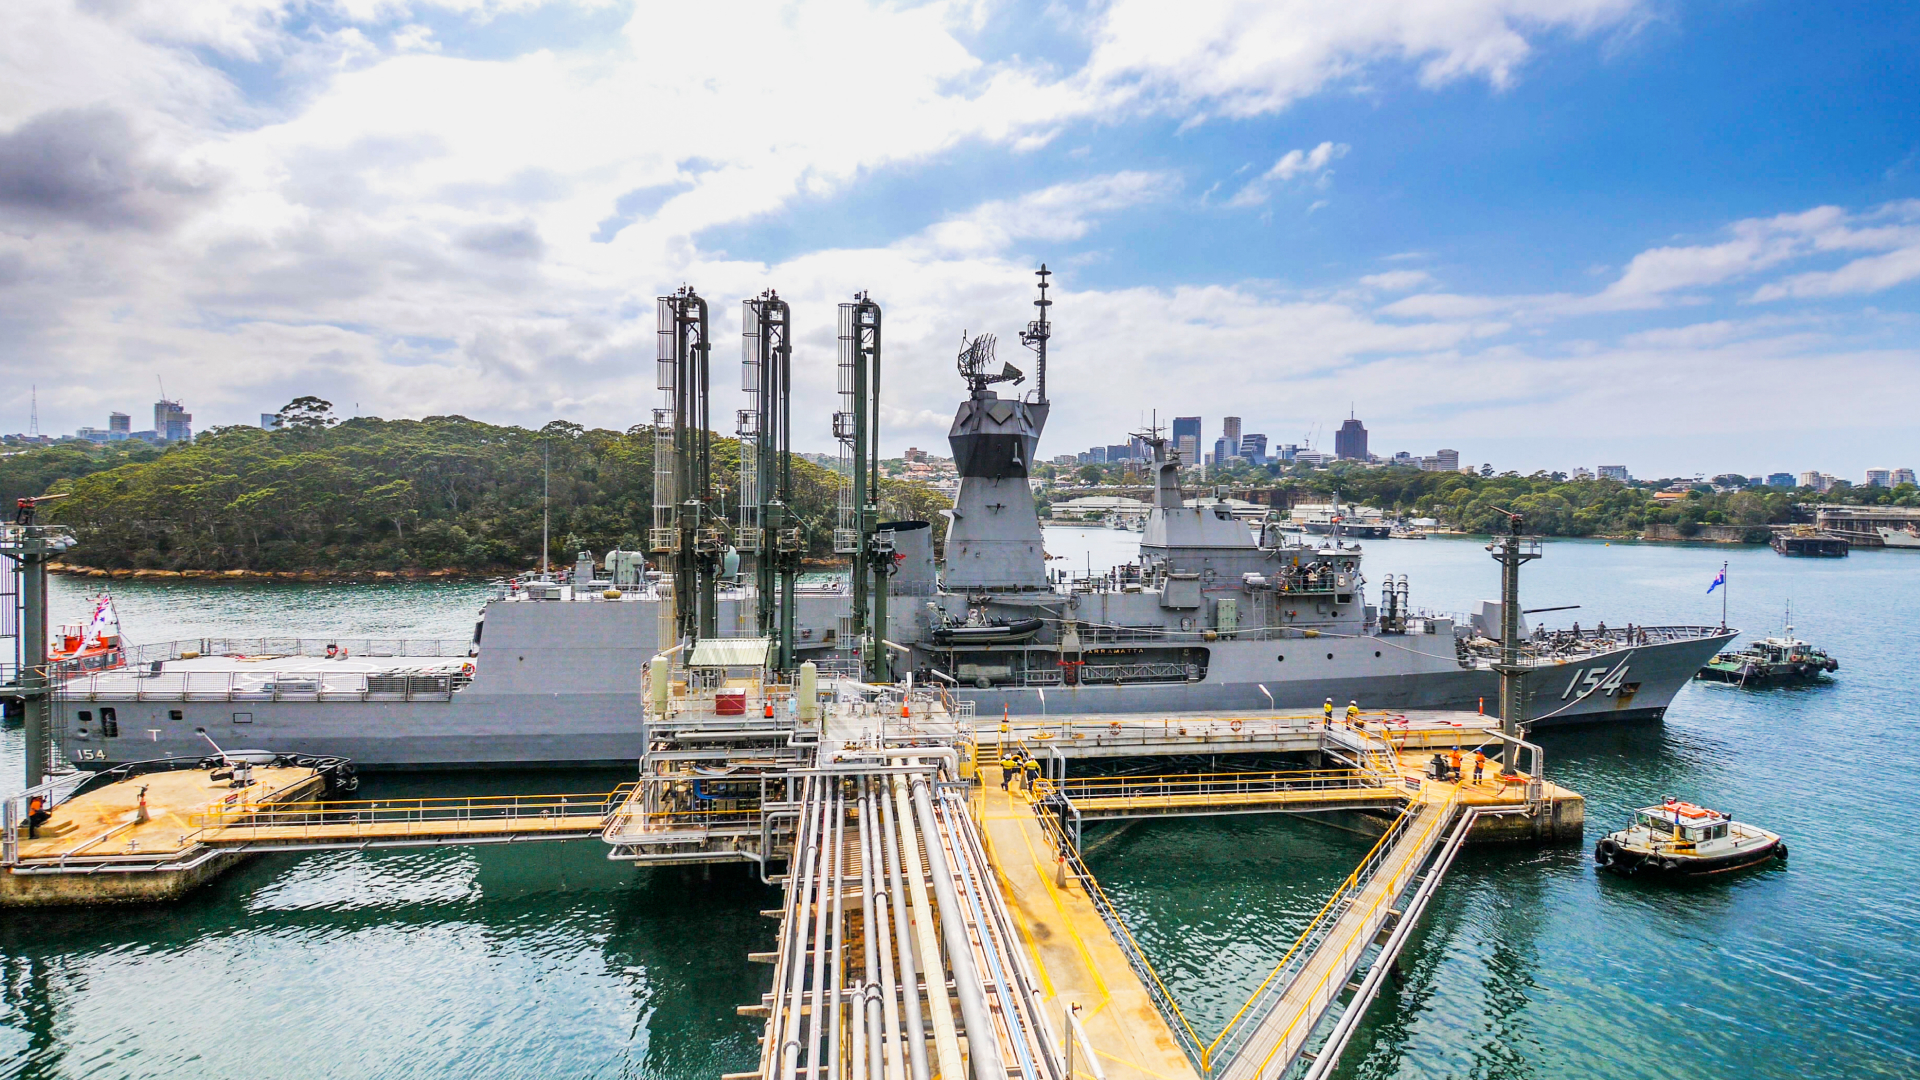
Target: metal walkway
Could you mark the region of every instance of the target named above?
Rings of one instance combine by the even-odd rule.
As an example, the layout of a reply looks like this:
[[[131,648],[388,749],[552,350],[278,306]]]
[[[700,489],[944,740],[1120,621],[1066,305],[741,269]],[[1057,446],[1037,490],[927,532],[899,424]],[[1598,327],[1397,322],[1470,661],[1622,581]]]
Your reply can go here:
[[[613,810],[624,802],[632,784],[608,793],[483,796],[464,798],[217,804],[187,820],[196,830],[181,839],[211,848],[248,853],[354,848],[435,846],[594,838],[601,835]]]
[[[1308,924],[1270,974],[1206,1052],[1207,1072],[1220,1080],[1267,1080],[1288,1074],[1324,1021],[1351,991],[1362,1009],[1372,992],[1353,980],[1365,961],[1380,970],[1389,964],[1405,935],[1394,932],[1411,927],[1471,827],[1474,814],[1461,806],[1457,787],[1433,785],[1408,805],[1364,860]],[[1330,1063],[1338,1057],[1338,1047],[1322,1046],[1320,1055]],[[1360,1009],[1349,1009],[1356,1020]]]

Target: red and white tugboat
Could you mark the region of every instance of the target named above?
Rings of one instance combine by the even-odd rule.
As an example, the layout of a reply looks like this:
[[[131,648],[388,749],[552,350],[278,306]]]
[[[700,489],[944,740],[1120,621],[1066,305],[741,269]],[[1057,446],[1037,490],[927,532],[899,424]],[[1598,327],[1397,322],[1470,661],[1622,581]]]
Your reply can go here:
[[[126,667],[125,649],[111,595],[104,593],[96,601],[94,611],[88,623],[63,625],[49,644],[48,662],[52,679],[57,682],[83,675]]]
[[[1787,846],[1778,834],[1735,821],[1717,811],[1669,797],[1662,805],[1638,809],[1633,825],[1599,840],[1593,853],[1598,868],[1618,873],[1681,877],[1707,876],[1740,870],[1788,858]]]

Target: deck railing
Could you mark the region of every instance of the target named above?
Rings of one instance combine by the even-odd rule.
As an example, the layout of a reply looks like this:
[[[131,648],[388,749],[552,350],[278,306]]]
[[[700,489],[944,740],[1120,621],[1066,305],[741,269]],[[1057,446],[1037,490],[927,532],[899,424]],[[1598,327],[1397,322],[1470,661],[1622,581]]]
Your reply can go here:
[[[143,674],[137,671],[121,671],[83,676],[58,685],[53,696],[62,701],[150,701],[280,702],[289,701],[447,701],[471,682],[470,674],[445,672],[373,672],[312,671],[306,672],[262,670],[258,671],[202,671]]]

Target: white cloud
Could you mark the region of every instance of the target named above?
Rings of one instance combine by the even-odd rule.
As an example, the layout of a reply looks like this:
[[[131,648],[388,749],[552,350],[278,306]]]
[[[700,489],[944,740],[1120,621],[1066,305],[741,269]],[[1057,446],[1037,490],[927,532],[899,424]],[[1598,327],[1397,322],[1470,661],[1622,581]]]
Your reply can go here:
[[[1259,205],[1268,200],[1274,187],[1302,176],[1316,176],[1323,186],[1329,175],[1328,167],[1332,161],[1345,156],[1351,148],[1347,145],[1323,141],[1308,152],[1294,148],[1276,161],[1274,165],[1259,177],[1247,184],[1229,201],[1228,205],[1237,207]]]
[[[1505,88],[1531,52],[1526,33],[1550,31],[1584,33],[1632,22],[1642,7],[1636,0],[1354,0],[1331,5],[1314,0],[1194,0],[1174,5],[1155,0],[1114,0],[1097,24],[1086,74],[1091,85],[1113,101],[1166,100],[1188,110],[1213,110],[1233,118],[1273,112],[1334,83],[1357,80],[1368,66],[1381,60],[1417,64],[1422,82],[1432,87],[1471,76]]]
[[[1059,184],[1013,199],[984,203],[967,213],[931,227],[912,243],[945,253],[998,253],[1017,240],[1067,241],[1080,238],[1090,230],[1094,216],[1165,199],[1180,188],[1178,175],[1167,172],[1123,172],[1083,181]]]
[[[1432,282],[1432,275],[1422,270],[1396,270],[1360,277],[1360,285],[1383,292],[1404,292]]]

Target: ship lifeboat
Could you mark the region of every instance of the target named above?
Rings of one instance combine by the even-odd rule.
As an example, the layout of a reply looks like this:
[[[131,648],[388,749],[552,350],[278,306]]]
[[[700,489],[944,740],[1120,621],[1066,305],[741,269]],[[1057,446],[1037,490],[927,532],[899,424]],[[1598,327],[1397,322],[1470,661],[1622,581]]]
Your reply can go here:
[[[1043,627],[1043,620],[1035,618],[1003,623],[984,623],[937,627],[932,630],[932,637],[936,644],[945,647],[960,647],[982,645],[1020,643],[1031,639]]]

